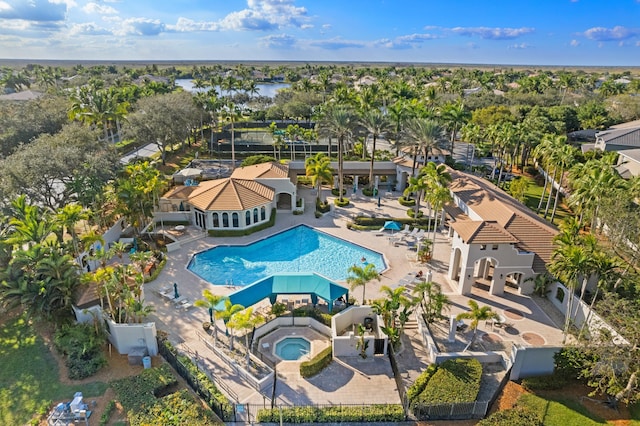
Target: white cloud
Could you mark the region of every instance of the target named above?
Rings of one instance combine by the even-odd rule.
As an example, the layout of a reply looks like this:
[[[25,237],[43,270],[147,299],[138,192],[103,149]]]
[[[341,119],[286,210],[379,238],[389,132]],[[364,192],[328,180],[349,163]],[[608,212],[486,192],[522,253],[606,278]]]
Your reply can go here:
[[[415,33],[411,34],[397,37],[392,40],[388,39],[380,40],[376,44],[392,49],[406,49],[416,47],[422,44],[426,41],[441,38],[440,36],[435,35],[427,33]]]
[[[20,19],[28,21],[43,22],[63,21],[66,17],[67,7],[67,3],[44,0],[32,0],[28,1],[12,0],[2,1],[0,8],[0,19]]]
[[[85,13],[90,14],[107,15],[111,15],[118,14],[118,11],[114,8],[110,6],[100,5],[94,2],[90,2],[85,5],[82,9]]]
[[[265,47],[275,49],[286,49],[295,47],[296,43],[297,42],[295,38],[286,34],[281,34],[279,35],[272,35],[265,37],[261,39],[261,44]]]
[[[628,28],[621,26],[616,26],[612,28],[597,27],[590,28],[583,33],[584,36],[592,40],[603,42],[606,41],[616,41],[628,39],[640,35],[640,31],[636,29]]]
[[[518,50],[530,48],[531,46],[525,43],[517,43],[512,45],[511,46],[510,44],[509,49],[518,49]]]
[[[120,27],[113,33],[120,36],[132,35],[155,36],[165,31],[166,27],[163,23],[158,20],[156,20],[145,18],[131,18],[122,21]]]
[[[580,44],[580,42],[578,40],[575,39],[571,40],[570,45],[570,46],[575,47],[579,46]]]
[[[309,43],[311,46],[318,47],[329,50],[338,50],[348,48],[362,48],[367,47],[365,43],[359,41],[345,40],[340,37],[324,40],[319,40],[313,41]]]
[[[219,25],[214,22],[199,22],[183,17],[179,17],[175,25],[168,25],[166,26],[168,30],[179,32],[185,32],[208,31],[219,31]]]
[[[108,35],[112,34],[111,31],[101,27],[92,22],[90,23],[80,23],[72,25],[69,30],[69,34],[73,36],[80,35]]]
[[[248,8],[238,11],[230,13],[219,22],[221,29],[238,31],[247,30],[256,30],[265,31],[279,29],[286,27],[301,27],[308,21],[307,10],[302,7],[296,7],[293,0],[247,0]]]
[[[468,36],[477,36],[483,39],[498,40],[513,39],[536,31],[532,28],[525,27],[519,28],[502,28],[496,27],[492,28],[488,27],[456,27],[451,29],[451,31],[459,35]]]

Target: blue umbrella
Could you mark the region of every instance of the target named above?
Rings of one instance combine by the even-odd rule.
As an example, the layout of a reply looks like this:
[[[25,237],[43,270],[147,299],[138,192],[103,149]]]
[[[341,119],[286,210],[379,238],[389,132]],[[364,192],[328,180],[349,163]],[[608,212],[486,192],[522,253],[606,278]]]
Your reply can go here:
[[[397,222],[393,221],[386,221],[383,227],[385,229],[389,229],[393,231],[398,231],[401,229],[401,225]]]
[[[177,283],[174,282],[173,286],[174,288],[174,298],[177,299],[180,297],[179,293],[178,292],[178,287]]]

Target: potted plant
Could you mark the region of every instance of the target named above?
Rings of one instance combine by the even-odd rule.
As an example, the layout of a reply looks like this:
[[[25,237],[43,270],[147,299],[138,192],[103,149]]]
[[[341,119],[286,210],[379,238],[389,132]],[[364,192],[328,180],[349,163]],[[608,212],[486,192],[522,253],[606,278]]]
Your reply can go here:
[[[362,324],[358,324],[358,333],[359,337],[357,342],[356,343],[356,349],[359,349],[359,355],[362,359],[366,359],[367,355],[366,351],[367,351],[369,345],[369,341],[365,339],[365,333],[366,329],[365,328]]]
[[[211,323],[207,321],[202,323],[202,326],[205,332],[209,332],[209,331],[211,327]]]

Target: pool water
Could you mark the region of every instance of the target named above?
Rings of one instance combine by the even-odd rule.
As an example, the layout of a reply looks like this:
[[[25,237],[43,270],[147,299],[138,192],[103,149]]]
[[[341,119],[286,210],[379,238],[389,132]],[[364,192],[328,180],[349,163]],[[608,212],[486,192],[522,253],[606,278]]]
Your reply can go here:
[[[288,337],[275,344],[275,354],[283,360],[297,360],[310,352],[310,342],[304,338],[298,337]]]
[[[278,273],[314,272],[334,281],[345,281],[348,275],[348,269],[355,264],[362,265],[362,257],[368,263],[373,263],[379,273],[387,268],[381,254],[341,239],[316,230],[305,225],[300,225],[246,246],[220,246],[195,254],[187,268],[211,284],[222,285],[230,284],[244,286]]]

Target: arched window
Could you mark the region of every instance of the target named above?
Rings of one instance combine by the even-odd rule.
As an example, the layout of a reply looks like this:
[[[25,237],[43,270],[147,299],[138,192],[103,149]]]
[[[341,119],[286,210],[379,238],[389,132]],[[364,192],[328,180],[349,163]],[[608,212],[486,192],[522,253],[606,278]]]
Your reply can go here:
[[[253,219],[254,223],[258,222],[259,221],[258,214],[258,210],[256,207],[253,211]]]
[[[251,214],[249,210],[247,210],[245,214],[245,225],[250,225],[251,223]]]
[[[239,217],[238,213],[234,213],[236,212],[232,213],[232,217],[233,225],[234,228],[238,228],[239,226]]]
[[[266,209],[263,205],[261,208],[261,220],[266,220]]]
[[[212,218],[213,216],[213,227],[216,228],[220,227],[219,218],[219,214],[217,213],[213,213]]]
[[[228,212],[227,214],[226,212],[222,214],[223,223],[223,227],[227,228],[228,226],[229,228],[229,219]]]

